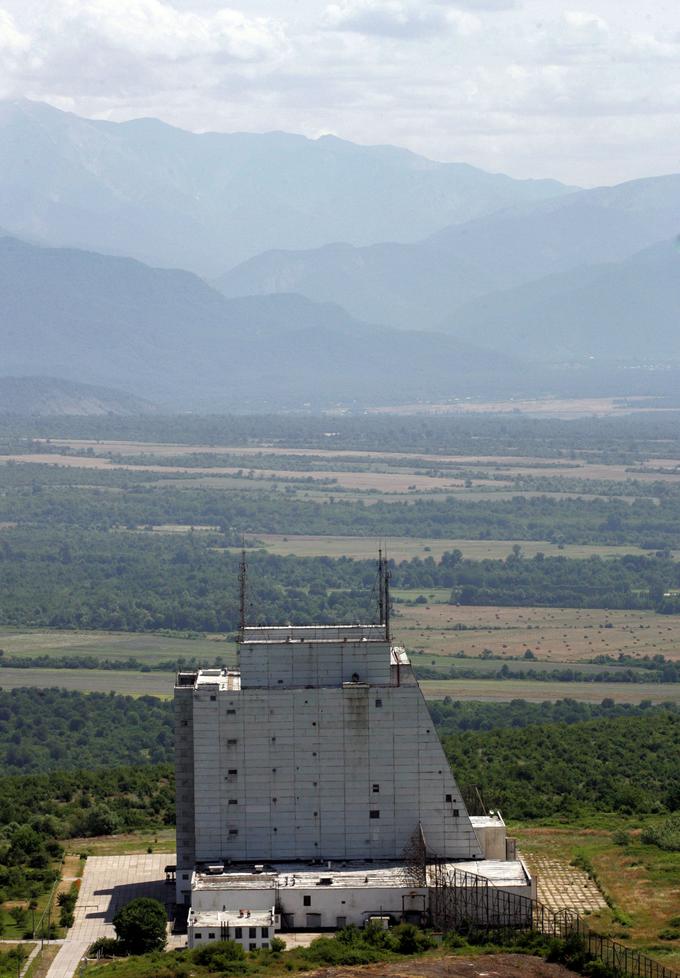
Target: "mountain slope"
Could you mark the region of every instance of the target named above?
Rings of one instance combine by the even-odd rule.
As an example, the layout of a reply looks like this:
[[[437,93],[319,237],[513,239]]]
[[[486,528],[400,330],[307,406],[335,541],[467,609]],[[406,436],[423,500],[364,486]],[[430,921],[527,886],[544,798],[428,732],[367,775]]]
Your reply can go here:
[[[218,279],[216,284],[228,296],[286,291],[296,291],[316,301],[338,302],[355,317],[385,322],[401,328],[440,328],[462,305],[489,293],[507,289],[585,264],[618,261],[676,233],[680,201],[680,174],[625,183],[616,187],[583,191],[543,202],[523,205],[443,230],[416,244],[382,244],[360,249],[342,244],[304,252],[269,252],[241,264]]]
[[[447,325],[452,332],[461,337],[474,337],[475,342],[492,349],[512,351],[516,355],[535,359],[552,360],[592,357],[609,360],[660,361],[680,360],[680,251],[674,241],[654,246],[622,262],[579,268],[510,290],[486,296],[460,308]]]
[[[155,410],[148,401],[115,390],[44,376],[28,376],[24,377],[0,377],[0,413],[23,415],[97,415],[110,414],[121,415],[142,414]]]
[[[306,405],[327,406],[337,403],[377,404],[433,395],[448,396],[513,389],[520,375],[512,360],[480,350],[447,335],[397,332],[356,322],[339,307],[315,304],[295,294],[227,300],[191,273],[150,268],[135,261],[72,250],[40,248],[9,238],[0,239],[0,373],[10,376],[48,374],[69,380],[116,387],[174,408],[239,409],[301,408]]]
[[[17,236],[60,246],[67,245],[132,256],[153,264],[189,268],[205,275],[216,275],[231,265],[271,248],[309,248],[340,240],[362,245],[385,240],[413,241],[451,223],[467,220],[522,201],[540,200],[564,193],[570,188],[551,180],[521,181],[461,164],[436,163],[402,149],[388,146],[359,146],[328,135],[317,140],[280,132],[261,134],[192,134],[146,118],[122,124],[83,119],[42,104],[23,100],[0,103],[0,224]]]

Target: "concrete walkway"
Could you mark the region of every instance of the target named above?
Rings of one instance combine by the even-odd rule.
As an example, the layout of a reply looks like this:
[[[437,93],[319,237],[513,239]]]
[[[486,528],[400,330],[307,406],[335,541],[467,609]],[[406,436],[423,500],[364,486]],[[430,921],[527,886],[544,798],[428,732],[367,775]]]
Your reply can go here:
[[[116,937],[112,921],[119,908],[138,897],[153,897],[170,907],[174,902],[174,887],[165,883],[164,867],[175,862],[175,853],[154,853],[91,857],[86,862],[79,895],[74,914],[75,922],[47,974],[47,978],[72,978],[90,945],[100,937]]]

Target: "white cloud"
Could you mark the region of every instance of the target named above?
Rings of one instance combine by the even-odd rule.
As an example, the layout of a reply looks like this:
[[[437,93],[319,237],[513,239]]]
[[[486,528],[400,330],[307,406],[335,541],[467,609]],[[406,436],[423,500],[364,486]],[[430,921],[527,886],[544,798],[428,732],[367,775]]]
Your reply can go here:
[[[369,35],[405,38],[415,38],[424,35],[434,33],[449,26],[449,22],[445,11],[438,7],[426,4],[408,3],[397,0],[345,0],[329,5],[326,9],[324,22],[326,27],[334,30],[354,32]]]
[[[30,40],[29,36],[18,29],[15,22],[10,13],[5,10],[0,9],[0,51],[6,54],[20,54],[27,51],[30,44]]]
[[[640,5],[636,0],[570,0],[567,9],[553,0],[325,0],[300,0],[284,5],[273,0],[151,0],[0,0],[0,91],[45,100],[85,115],[122,119],[151,114],[190,129],[284,129],[312,134],[329,130],[354,141],[398,143],[435,158],[458,159],[523,176],[555,175],[569,181],[591,183],[680,168],[680,41],[680,4]]]

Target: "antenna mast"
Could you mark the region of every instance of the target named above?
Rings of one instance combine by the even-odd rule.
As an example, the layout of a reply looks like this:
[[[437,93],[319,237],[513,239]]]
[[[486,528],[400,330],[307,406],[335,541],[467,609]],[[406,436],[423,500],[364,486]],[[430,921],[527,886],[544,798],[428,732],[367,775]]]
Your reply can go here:
[[[245,544],[243,541],[242,547],[238,578],[239,582],[239,641],[243,643],[246,624],[246,599],[247,577],[247,568]]]
[[[378,555],[378,597],[379,619],[379,625],[385,625],[385,605],[384,601],[385,597],[384,588],[384,564],[382,552],[382,548],[379,548]]]
[[[390,642],[390,586],[391,572],[389,569],[386,552],[383,564],[382,586],[383,598],[383,608],[386,640]]]

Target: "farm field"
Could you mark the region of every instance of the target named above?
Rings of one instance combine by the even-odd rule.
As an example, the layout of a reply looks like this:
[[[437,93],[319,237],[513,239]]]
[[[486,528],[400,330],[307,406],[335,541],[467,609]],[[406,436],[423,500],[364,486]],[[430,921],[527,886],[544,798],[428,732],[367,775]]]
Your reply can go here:
[[[477,656],[489,648],[495,656],[521,656],[530,648],[539,660],[574,663],[602,655],[663,655],[671,659],[680,660],[680,617],[670,615],[659,615],[650,611],[638,611],[537,607],[458,606],[434,603],[426,605],[396,605],[393,627],[396,637],[409,651],[450,657],[461,650],[470,656]]]
[[[142,633],[99,631],[20,629],[0,627],[0,646],[6,657],[27,658],[37,656],[59,657],[64,656],[94,656],[115,661],[133,658],[145,664],[151,665],[183,658],[213,659],[217,656],[222,656],[227,660],[235,655],[235,646],[218,635],[207,638],[188,639],[180,637]],[[8,670],[0,670],[0,685],[3,685],[3,677]]]
[[[518,698],[532,702],[556,701],[566,698],[589,703],[599,703],[604,699],[611,699],[619,703],[639,703],[645,701],[656,703],[669,702],[680,703],[680,684],[571,682],[557,682],[545,681],[463,679],[459,680],[421,680],[420,685],[427,700],[437,700],[449,697],[453,700],[477,700],[483,702],[509,702]]]
[[[519,698],[538,702],[571,698],[585,702],[599,702],[605,698],[611,698],[618,702],[638,703],[644,700],[680,702],[680,684],[606,683],[466,679],[462,680],[426,680],[420,682],[427,699],[442,699],[448,696],[453,699],[507,702]],[[114,692],[134,696],[150,695],[165,698],[171,698],[175,678],[172,672],[147,673],[124,671],[57,669],[18,669],[9,668],[0,670],[0,688],[9,689],[22,687],[43,688],[61,688],[86,692]]]
[[[8,690],[22,687],[41,688],[60,688],[85,692],[115,692],[132,696],[152,695],[167,698],[171,697],[174,683],[174,673],[170,672],[147,673],[119,670],[37,669],[5,668],[0,671],[0,689]]]
[[[540,551],[547,556],[559,556],[585,558],[592,556],[611,557],[627,554],[644,555],[649,552],[634,546],[617,546],[564,544],[560,546],[549,541],[444,539],[419,537],[390,537],[382,544],[389,557],[396,561],[409,560],[415,557],[440,559],[444,552],[459,549],[465,558],[477,560],[488,559],[504,559],[511,553],[514,545],[521,546],[523,554],[530,558]],[[256,547],[261,543],[268,552],[278,555],[348,557],[355,559],[371,559],[377,556],[377,541],[373,538],[345,536],[297,535],[250,533],[245,535],[246,545]],[[675,560],[680,556],[680,552],[673,552]]]

